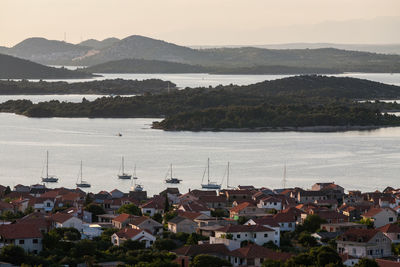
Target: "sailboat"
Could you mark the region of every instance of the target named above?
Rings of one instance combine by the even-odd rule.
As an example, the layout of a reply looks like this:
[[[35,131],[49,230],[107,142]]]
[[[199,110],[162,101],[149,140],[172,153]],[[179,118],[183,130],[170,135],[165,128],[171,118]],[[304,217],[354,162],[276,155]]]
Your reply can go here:
[[[226,172],[224,174],[223,181],[226,175],[227,180],[226,185],[227,190],[228,189],[230,189],[235,188],[229,185],[230,173],[230,162],[228,162],[227,165]]]
[[[132,179],[133,183],[132,187],[131,185],[131,190],[136,192],[140,192],[144,189],[142,185],[136,183],[136,181],[138,178],[136,175],[136,164],[134,167],[134,171]]]
[[[209,158],[208,158],[206,170],[207,170],[207,184],[201,184],[202,189],[212,189],[217,190],[221,189],[221,185],[216,183],[217,182],[210,182],[210,173],[209,162],[210,162]],[[205,172],[203,175],[203,180],[204,178],[204,176]]]
[[[47,150],[46,157],[46,177],[42,177],[42,182],[47,183],[54,183],[58,182],[58,178],[52,175],[49,175],[48,170],[49,157],[49,153]]]
[[[78,177],[77,181],[76,186],[82,188],[87,188],[91,187],[91,184],[83,180],[82,179],[83,175],[82,174],[82,162],[81,160],[80,169],[80,175]],[[80,181],[79,183],[79,179],[80,177]]]
[[[166,176],[165,182],[167,183],[174,184],[178,184],[183,180],[176,178],[174,178],[173,175],[172,168],[172,164],[170,164],[170,168]],[[167,177],[169,173],[170,175],[170,176],[168,179]]]
[[[122,169],[122,173],[120,174],[118,174],[118,178],[121,179],[131,179],[132,177],[132,176],[124,172],[124,157],[122,157],[122,163],[121,165]]]

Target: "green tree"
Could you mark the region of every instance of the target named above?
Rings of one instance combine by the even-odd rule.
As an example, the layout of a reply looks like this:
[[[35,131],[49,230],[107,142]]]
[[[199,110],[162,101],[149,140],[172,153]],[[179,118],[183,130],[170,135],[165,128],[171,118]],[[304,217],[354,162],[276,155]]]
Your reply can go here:
[[[321,224],[326,222],[325,220],[321,218],[317,215],[313,214],[309,215],[308,215],[304,222],[301,226],[298,227],[297,231],[300,232],[306,231],[310,233],[314,233],[319,229]]]
[[[168,193],[165,193],[165,202],[164,213],[168,212],[170,210],[170,206],[168,197]]]
[[[4,192],[4,194],[5,196],[11,193],[11,189],[10,186],[7,186]]]
[[[283,263],[280,261],[270,259],[266,259],[262,264],[261,266],[264,267],[279,267],[283,266]]]
[[[134,204],[123,204],[116,212],[120,214],[125,213],[133,215],[141,216],[142,214],[140,208],[138,207]]]
[[[171,239],[166,238],[162,239],[158,239],[154,242],[153,247],[158,250],[160,251],[165,250],[169,251],[174,250],[177,246],[177,244]]]
[[[379,267],[378,263],[375,260],[366,258],[361,258],[363,259],[360,259],[358,263],[353,266],[357,267]]]
[[[248,220],[249,219],[244,216],[240,216],[238,219],[238,224],[242,225],[248,221]]]
[[[104,209],[99,205],[92,203],[85,207],[86,211],[93,213],[92,214],[92,220],[93,222],[97,222],[98,220],[97,215],[100,215],[105,213]]]
[[[163,219],[162,215],[159,213],[155,213],[152,217],[152,219],[160,223],[162,223]]]
[[[127,241],[123,242],[122,247],[123,247],[129,250],[136,250],[143,249],[145,248],[145,244],[146,243],[135,240],[125,240]]]
[[[190,265],[190,267],[205,267],[203,266],[211,267],[215,267],[232,266],[229,262],[225,260],[214,256],[202,254],[198,254],[200,255],[195,256]]]
[[[359,223],[362,224],[367,225],[368,230],[369,229],[373,229],[374,227],[374,222],[369,218],[364,218],[360,220]]]
[[[15,245],[6,245],[8,246],[4,246],[1,250],[0,255],[1,260],[7,262],[14,264],[21,265],[25,260],[26,256],[25,252],[23,248]]]
[[[305,232],[305,231],[301,233],[298,239],[299,243],[306,247],[312,247],[317,245],[318,243],[316,239],[307,232]]]

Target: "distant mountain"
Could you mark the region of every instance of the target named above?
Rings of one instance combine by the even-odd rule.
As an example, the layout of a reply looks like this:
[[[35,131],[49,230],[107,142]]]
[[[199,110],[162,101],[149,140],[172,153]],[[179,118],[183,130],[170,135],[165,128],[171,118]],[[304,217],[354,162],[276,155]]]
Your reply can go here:
[[[93,48],[82,46],[76,45],[68,43],[62,41],[52,40],[48,40],[44,38],[29,38],[19,43],[13,47],[8,49],[4,52],[10,55],[29,60],[43,64],[52,65],[66,65],[73,61],[76,58],[84,56]]]
[[[185,64],[165,61],[152,60],[134,59],[124,59],[120,60],[112,61],[92,66],[85,69],[85,71],[92,73],[202,73],[209,72],[207,68],[202,66]]]
[[[89,39],[78,44],[78,45],[88,47],[99,50],[109,47],[121,40],[120,39],[112,37],[113,38],[108,38],[101,41],[93,39]]]
[[[58,41],[52,41],[41,38],[35,38],[27,39],[11,49],[6,53],[37,62],[50,65],[68,65],[91,66],[111,61],[116,61],[126,59],[138,59],[164,61],[215,68],[218,73],[221,68],[228,69],[247,68],[247,73],[253,73],[252,69],[256,69],[256,73],[261,73],[259,66],[265,67],[277,66],[289,68],[301,68],[332,70],[336,72],[391,72],[396,73],[400,72],[400,55],[386,55],[373,53],[343,50],[332,48],[304,49],[268,49],[252,47],[224,48],[194,49],[142,36],[134,35],[118,41],[113,39],[101,41],[100,43],[114,43],[110,46],[98,50],[86,46],[70,44]],[[99,45],[99,41],[90,40],[85,43],[94,46]],[[321,72],[308,71],[296,73],[330,73],[325,71]],[[230,73],[238,73],[236,70]]]
[[[78,78],[93,77],[90,74],[81,72],[68,70],[63,68],[55,68],[42,65],[26,60],[7,55],[0,54],[0,79],[59,79]]]
[[[85,69],[85,71],[92,73],[201,73],[224,74],[317,74],[331,74],[338,73],[338,70],[333,69],[298,67],[280,66],[265,66],[243,67],[206,67],[198,65],[193,65],[173,62],[153,60],[135,59],[121,59],[123,60],[112,61],[92,66]]]
[[[312,49],[329,48],[333,48],[345,50],[357,51],[366,52],[386,54],[395,54],[400,55],[400,44],[350,44],[328,43],[284,43],[280,44],[276,44],[256,45],[246,45],[248,46],[240,45],[228,45],[220,46],[202,45],[190,46],[191,48],[198,49],[224,48],[233,48],[250,47],[270,49]]]

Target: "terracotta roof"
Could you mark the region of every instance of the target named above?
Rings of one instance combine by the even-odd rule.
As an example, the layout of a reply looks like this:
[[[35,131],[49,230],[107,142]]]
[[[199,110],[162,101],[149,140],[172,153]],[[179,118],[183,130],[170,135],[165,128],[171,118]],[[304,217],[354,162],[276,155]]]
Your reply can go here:
[[[147,233],[152,234],[147,230],[128,228],[124,228],[115,234],[120,238],[130,239],[132,238],[143,232],[149,232]]]
[[[252,219],[256,224],[263,225],[267,225],[271,227],[279,227],[279,225],[276,220],[275,220],[273,216],[264,216],[264,217]]]
[[[68,220],[72,218],[73,216],[69,214],[63,213],[58,213],[60,212],[56,213],[52,215],[51,214],[51,219],[56,222],[61,223],[63,223]]]
[[[236,206],[232,207],[230,210],[230,212],[241,212],[239,211],[243,210],[248,207],[254,207],[256,206],[251,203],[247,201],[242,203],[241,203]]]
[[[184,217],[188,219],[193,220],[199,217],[200,216],[205,215],[199,212],[190,212],[178,210],[177,213],[178,211],[179,216]]]
[[[19,239],[36,238],[40,238],[42,237],[42,233],[40,232],[39,228],[36,224],[26,223],[15,223],[17,224],[0,225],[0,236],[1,236],[5,239]]]
[[[77,193],[72,192],[68,192],[70,193],[64,194],[61,196],[62,201],[75,201],[80,199],[81,197],[81,195]]]
[[[119,215],[112,220],[115,221],[122,223],[133,217],[133,215],[124,213],[123,213]]]
[[[376,259],[374,260],[378,263],[379,267],[398,267],[400,266],[400,262],[393,261],[381,259]]]
[[[202,244],[200,245],[194,245],[184,246],[175,250],[171,251],[174,253],[178,255],[191,256],[195,256],[201,254],[209,254],[228,255],[231,253],[230,252],[224,244]]]
[[[377,229],[380,231],[384,233],[400,233],[400,226],[397,224],[388,224],[384,226],[383,226]]]
[[[194,212],[209,211],[210,209],[208,207],[201,205],[200,204],[195,202],[190,202],[192,203],[182,204],[180,208],[182,207],[185,211]]]
[[[253,191],[251,190],[245,189],[243,190],[225,190],[225,193],[231,195],[247,195],[251,196],[253,193]]]
[[[270,259],[280,261],[285,261],[292,257],[294,254],[283,252],[278,252],[255,244],[250,244],[246,246],[232,251],[231,251],[230,255],[237,257],[251,259],[259,258]]]
[[[370,241],[379,231],[376,229],[358,229],[352,228],[354,229],[350,229],[343,234],[337,239],[343,241],[348,241],[364,243]]]
[[[168,223],[177,224],[183,221],[188,220],[190,219],[177,215],[179,216],[176,216],[170,220],[169,219]]]
[[[223,226],[215,231],[228,233],[245,232],[269,232],[274,231],[273,229],[260,225],[226,225],[228,226]]]
[[[294,222],[296,221],[295,214],[291,213],[287,212],[289,213],[278,213],[273,216],[275,221],[278,223],[289,222]]]
[[[366,213],[362,214],[363,217],[372,217],[381,212],[385,209],[381,208],[377,208],[373,207],[369,209]]]
[[[262,201],[267,202],[282,202],[282,199],[276,197],[270,196],[268,197],[266,197],[262,199]]]
[[[13,205],[9,203],[2,201],[0,201],[0,210],[7,210],[5,209],[11,210],[13,209]]]
[[[152,199],[148,201],[141,206],[141,208],[149,208],[160,209],[164,209],[165,207],[165,197],[157,196]]]
[[[154,221],[154,220],[146,216],[138,216],[140,217],[136,217],[131,220],[130,224],[138,226],[136,225],[138,225],[148,220],[150,220]]]
[[[199,196],[199,200],[200,200],[206,203],[221,202],[225,202],[227,201],[226,197],[221,195],[217,196],[211,195],[213,196],[209,195],[211,196]]]

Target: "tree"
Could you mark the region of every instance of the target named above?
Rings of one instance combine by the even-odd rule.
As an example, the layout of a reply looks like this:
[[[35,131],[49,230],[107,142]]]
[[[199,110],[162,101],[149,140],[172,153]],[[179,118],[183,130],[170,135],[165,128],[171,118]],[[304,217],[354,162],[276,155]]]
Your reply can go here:
[[[25,252],[23,248],[15,245],[6,245],[8,246],[4,246],[1,250],[0,255],[1,260],[7,262],[14,264],[21,265],[24,261],[26,257],[26,256]]]
[[[152,219],[160,223],[162,223],[163,218],[161,214],[159,213],[155,213],[152,217]]]
[[[140,208],[138,207],[134,204],[123,204],[116,212],[120,214],[125,213],[133,215],[141,216],[142,214]]]
[[[369,218],[364,218],[360,220],[359,223],[362,224],[367,225],[368,230],[369,229],[373,229],[374,227],[374,222]]]
[[[100,215],[105,213],[104,209],[100,206],[96,204],[92,203],[87,206],[86,207],[86,211],[91,212],[92,214],[92,220],[93,222],[97,222],[98,220],[97,215]]]
[[[261,266],[264,267],[279,267],[283,266],[283,263],[280,261],[270,259],[266,259],[262,264]]]
[[[122,243],[122,247],[123,247],[129,250],[133,250],[144,249],[145,247],[145,243],[135,240],[131,240],[129,239]]]
[[[319,215],[311,214],[313,215],[308,215],[304,222],[301,226],[299,226],[297,231],[300,232],[306,231],[310,233],[314,233],[319,229],[321,224],[326,222],[326,221],[318,216]]]
[[[232,266],[229,262],[220,258],[214,256],[202,254],[198,254],[200,255],[195,256],[192,262],[191,261],[190,267],[205,267],[203,266],[211,267],[215,267]]]
[[[361,258],[363,259],[360,259],[358,263],[353,266],[357,267],[379,267],[378,263],[375,260],[366,258]]]
[[[164,239],[158,239],[154,242],[153,247],[158,250],[160,251],[165,250],[169,251],[174,250],[177,246],[175,242],[171,239],[166,238]]]
[[[248,219],[246,217],[242,216],[241,215],[238,219],[238,224],[242,225],[248,221]]]
[[[7,186],[4,192],[4,194],[5,196],[11,193],[11,189],[10,186]]]
[[[280,248],[271,240],[263,244],[263,247],[269,248],[270,249],[277,250]]]
[[[170,206],[168,197],[168,193],[166,191],[165,196],[165,202],[164,213],[168,212],[170,210]]]
[[[186,243],[188,245],[197,245],[199,240],[198,239],[197,235],[194,233],[192,233],[188,238],[188,239]]]
[[[306,247],[312,247],[317,245],[318,244],[316,239],[307,232],[302,232],[299,237],[298,239],[299,243]]]

